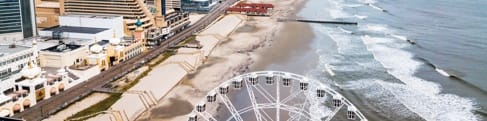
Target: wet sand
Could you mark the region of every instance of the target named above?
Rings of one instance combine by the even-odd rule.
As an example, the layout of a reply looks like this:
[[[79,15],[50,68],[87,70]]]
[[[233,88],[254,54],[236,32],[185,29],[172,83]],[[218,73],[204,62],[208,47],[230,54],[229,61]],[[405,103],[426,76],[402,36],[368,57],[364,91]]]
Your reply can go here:
[[[258,71],[271,69],[281,71],[287,71],[301,74],[305,71],[312,68],[316,66],[317,63],[314,61],[307,61],[310,60],[317,60],[317,55],[312,52],[311,48],[312,40],[314,37],[313,33],[310,29],[309,24],[303,23],[292,22],[284,24],[281,30],[275,38],[270,46],[271,47],[261,49],[259,55],[259,59],[250,67],[251,71]],[[288,63],[303,63],[301,64],[286,64]],[[287,65],[285,66],[274,66],[272,65]],[[302,57],[306,55],[308,57]]]
[[[180,115],[184,115],[191,111],[193,106],[192,105],[191,103],[185,100],[175,97],[168,99],[169,104],[164,106],[154,108],[151,111],[152,114],[159,114],[157,115],[151,115],[154,117],[142,119],[139,121],[150,121],[154,119],[163,119],[170,118],[174,116]]]
[[[317,62],[308,60],[317,60],[318,56],[313,51],[311,48],[314,37],[315,36],[309,24],[308,23],[294,22],[287,22],[282,24],[281,28],[274,34],[278,34],[271,41],[270,46],[259,50],[259,59],[255,63],[250,66],[250,71],[260,71],[267,70],[286,71],[291,72],[299,74],[304,74],[307,70],[311,69],[316,66]],[[294,6],[285,12],[285,17],[294,18],[298,18],[297,13],[303,8],[306,3],[306,0],[301,0],[299,1],[293,1]],[[286,65],[284,66],[277,66],[279,65]]]
[[[311,43],[314,36],[308,24],[291,22],[289,23],[283,23],[277,22],[276,17],[293,17],[300,6],[301,8],[305,0],[265,0],[264,2],[274,3],[276,14],[271,17],[243,17],[244,21],[236,30],[223,40],[219,42],[215,49],[195,72],[188,74],[181,84],[173,88],[155,107],[150,109],[141,115],[137,120],[144,121],[150,120],[153,121],[158,121],[175,120],[173,121],[187,120],[186,114],[191,112],[194,104],[198,103],[211,90],[227,79],[239,74],[247,72],[250,70],[262,70],[275,63],[284,63],[302,56],[312,56],[307,59],[314,57],[316,55],[307,54],[303,55],[301,54],[309,52]],[[308,63],[304,66],[294,67],[285,67],[289,70],[295,70],[292,68],[302,68],[299,70],[307,70],[303,68],[313,67],[316,63]]]

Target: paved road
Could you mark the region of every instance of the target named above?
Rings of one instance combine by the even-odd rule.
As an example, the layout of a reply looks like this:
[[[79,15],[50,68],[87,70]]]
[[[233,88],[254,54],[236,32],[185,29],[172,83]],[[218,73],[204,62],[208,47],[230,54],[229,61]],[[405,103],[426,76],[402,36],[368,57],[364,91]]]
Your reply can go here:
[[[32,107],[24,110],[24,111],[14,115],[14,118],[20,118],[24,119],[28,121],[38,121],[47,118],[49,115],[59,111],[70,104],[84,97],[93,92],[93,88],[94,89],[101,86],[106,84],[115,79],[124,75],[130,71],[136,69],[157,56],[169,48],[168,46],[179,42],[190,36],[194,33],[203,29],[225,12],[223,10],[233,3],[237,1],[233,0],[227,0],[221,4],[216,7],[213,11],[204,17],[188,28],[168,39],[161,44],[161,46],[158,46],[145,53],[139,55],[121,64],[114,66],[98,75],[91,78],[85,82],[77,85],[57,95],[45,100],[41,101]]]

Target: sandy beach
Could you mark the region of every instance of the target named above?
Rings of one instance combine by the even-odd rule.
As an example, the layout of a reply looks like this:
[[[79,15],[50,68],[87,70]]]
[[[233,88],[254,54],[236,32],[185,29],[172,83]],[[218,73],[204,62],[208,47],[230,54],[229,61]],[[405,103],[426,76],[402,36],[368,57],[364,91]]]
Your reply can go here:
[[[171,89],[182,82],[182,81],[188,74],[196,72],[198,67],[200,67],[211,53],[220,41],[228,40],[227,36],[231,33],[243,22],[242,15],[227,15],[219,20],[197,35],[194,43],[198,43],[203,48],[185,48],[185,47],[177,49],[176,53],[165,60],[162,63],[152,67],[151,71],[147,73],[147,76],[141,78],[139,82],[122,94],[122,97],[113,104],[107,112],[89,119],[93,121],[114,119],[127,120],[134,120],[147,110],[153,108],[155,104],[160,103],[158,101],[165,97]]]
[[[100,101],[109,97],[109,95],[108,94],[100,93],[93,93],[82,100],[75,103],[63,110],[43,120],[44,121],[59,121],[64,120],[78,112],[90,106],[95,104]]]
[[[238,14],[228,14],[213,23],[200,33],[197,33],[196,40],[203,47],[199,49],[193,48],[178,48],[177,53],[155,67],[133,87],[123,94],[121,98],[113,104],[107,113],[101,114],[89,119],[90,121],[119,119],[124,120],[138,120],[142,121],[149,120],[153,121],[164,120],[186,120],[186,114],[191,112],[195,104],[201,100],[208,92],[225,80],[242,73],[252,70],[263,70],[272,63],[285,62],[300,53],[307,50],[313,36],[309,26],[303,23],[282,23],[277,21],[277,18],[290,17],[295,17],[295,13],[301,8],[305,0],[249,0],[246,2],[265,3],[271,3],[275,5],[272,16],[268,17],[245,16]],[[49,119],[64,119],[77,111],[69,111],[52,117]],[[97,102],[90,99],[86,99],[79,104],[89,104]],[[200,19],[202,15],[200,14],[193,17],[192,22]],[[313,64],[309,64],[306,66],[313,66]]]
[[[313,36],[311,31],[308,25],[303,23],[285,23],[277,22],[277,18],[284,17],[295,17],[295,14],[306,0],[249,0],[246,2],[267,3],[271,3],[275,5],[274,14],[270,17],[256,17],[238,16],[242,21],[234,31],[230,32],[224,29],[232,28],[223,26],[219,27],[213,27],[217,29],[215,30],[211,27],[198,35],[197,40],[203,42],[209,38],[204,36],[210,35],[219,40],[216,47],[196,70],[188,74],[179,85],[175,86],[168,94],[158,101],[157,105],[145,112],[136,120],[145,121],[156,121],[175,120],[173,121],[187,120],[186,114],[190,113],[194,105],[202,99],[208,92],[225,80],[239,74],[247,72],[250,70],[262,70],[271,64],[289,59],[302,51],[306,51]],[[306,66],[313,66],[312,63]],[[219,26],[217,24],[212,26]]]

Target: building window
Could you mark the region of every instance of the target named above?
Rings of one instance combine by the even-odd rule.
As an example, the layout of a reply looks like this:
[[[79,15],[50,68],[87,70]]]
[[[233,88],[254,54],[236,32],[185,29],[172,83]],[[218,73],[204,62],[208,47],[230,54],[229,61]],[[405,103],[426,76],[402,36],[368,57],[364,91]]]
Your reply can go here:
[[[32,25],[33,19],[32,21],[31,16],[33,16],[33,13],[31,13],[31,9],[33,9],[33,7],[31,7],[30,0],[20,0],[21,7],[22,27],[24,38],[32,37],[34,33],[33,29],[36,28]]]
[[[22,90],[26,90],[29,94],[30,91],[30,88],[27,86],[22,86]]]
[[[1,0],[0,8],[2,8],[2,14],[0,14],[0,18],[2,18],[2,20],[8,20],[3,22],[3,23],[12,25],[10,26],[0,26],[0,34],[7,33],[18,32],[22,32],[21,18],[20,13],[20,9],[19,0]]]

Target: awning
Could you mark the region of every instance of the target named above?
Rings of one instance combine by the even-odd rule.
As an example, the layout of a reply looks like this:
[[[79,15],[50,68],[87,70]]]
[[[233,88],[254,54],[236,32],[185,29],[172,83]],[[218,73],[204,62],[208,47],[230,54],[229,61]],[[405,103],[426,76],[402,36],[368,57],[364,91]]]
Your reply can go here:
[[[0,117],[6,117],[10,115],[10,111],[8,110],[4,110],[6,109],[0,111]]]

